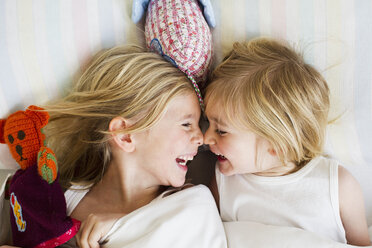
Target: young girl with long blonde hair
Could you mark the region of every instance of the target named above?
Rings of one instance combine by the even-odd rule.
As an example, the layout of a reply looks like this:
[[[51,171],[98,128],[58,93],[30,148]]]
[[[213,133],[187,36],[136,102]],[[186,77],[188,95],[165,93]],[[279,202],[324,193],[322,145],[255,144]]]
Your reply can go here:
[[[143,221],[155,218],[149,223],[148,230],[140,230],[144,235],[135,237],[129,223],[148,209],[155,208],[170,196],[169,186],[176,188],[184,185],[187,168],[187,161],[192,160],[203,140],[202,134],[198,124],[201,111],[197,96],[191,83],[183,73],[158,55],[136,46],[123,46],[109,49],[97,54],[69,93],[62,100],[45,107],[51,117],[45,131],[49,146],[55,151],[60,169],[60,181],[66,190],[67,214],[83,223],[77,241],[80,247],[99,247],[102,241],[111,247],[116,247],[111,241],[112,236],[101,239],[118,219],[123,218],[122,223],[128,223],[132,236],[125,234],[115,236],[120,247],[142,241],[141,247],[165,247],[187,236],[190,242],[206,242],[211,236],[200,237],[196,230],[194,234],[199,238],[189,236],[197,229],[194,222],[189,218],[184,218],[178,223],[184,231],[181,234],[179,229],[172,226],[172,221],[164,222],[155,216],[163,214],[168,218],[167,211],[156,211]],[[218,238],[212,237],[217,247],[225,247],[225,239],[222,225],[211,194],[207,188],[202,186],[196,186],[173,194],[187,194],[181,192],[194,191],[189,198],[180,198],[169,207],[169,218],[176,218],[180,213],[190,211],[191,217],[204,216],[203,227],[210,224]],[[168,225],[165,238],[158,234],[149,244],[145,242],[151,231],[156,232],[161,229],[159,225],[164,228]],[[176,207],[180,204],[191,207]],[[132,226],[138,229],[142,224]]]

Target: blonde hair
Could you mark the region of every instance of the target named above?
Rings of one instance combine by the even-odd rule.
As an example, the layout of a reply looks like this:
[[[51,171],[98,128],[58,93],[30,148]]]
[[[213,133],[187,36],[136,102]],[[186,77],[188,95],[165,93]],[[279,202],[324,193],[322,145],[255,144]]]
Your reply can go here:
[[[71,92],[58,102],[45,106],[51,117],[49,123],[45,129],[48,145],[55,151],[60,171],[60,181],[63,188],[68,188],[71,184],[92,185],[100,180],[112,158],[109,143],[108,127],[111,120],[118,116],[128,119],[134,119],[135,123],[122,132],[131,133],[147,130],[158,122],[168,103],[176,96],[185,93],[193,93],[193,87],[184,74],[179,70],[155,53],[147,52],[142,48],[137,46],[120,46],[98,53],[92,60],[89,66],[74,85]]]
[[[302,56],[291,49],[288,45],[272,39],[260,38],[244,43],[235,43],[231,52],[224,61],[213,71],[212,82],[206,89],[206,105],[220,106],[226,121],[242,131],[248,129],[271,142],[282,163],[293,162],[297,165],[302,165],[323,152],[324,139],[329,109],[329,89],[326,82],[320,73],[310,65],[305,63]]]

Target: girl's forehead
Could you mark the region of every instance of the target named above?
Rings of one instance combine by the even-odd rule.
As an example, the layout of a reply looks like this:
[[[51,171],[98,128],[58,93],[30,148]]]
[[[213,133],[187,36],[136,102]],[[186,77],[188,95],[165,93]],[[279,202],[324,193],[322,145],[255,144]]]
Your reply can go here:
[[[219,99],[207,99],[207,101],[205,103],[205,111],[207,115],[224,115],[224,112],[225,114],[227,110],[226,109],[223,105],[225,105],[220,101],[217,100]]]
[[[247,123],[246,123],[244,115],[240,112],[233,111],[232,107],[217,102],[213,102],[213,103],[210,102],[206,104],[206,108],[205,113],[209,121],[217,124],[222,127],[232,129],[230,128],[235,128],[242,131],[247,130],[251,130],[251,129]]]
[[[200,109],[198,101],[196,96],[193,92],[191,93],[181,94],[173,98],[168,104],[165,111],[165,116],[167,116],[178,119],[192,118],[200,115]]]
[[[227,126],[226,121],[226,116],[225,112],[221,107],[219,104],[212,104],[209,108],[208,105],[207,105],[205,113],[209,121],[212,121],[221,125],[226,126]]]

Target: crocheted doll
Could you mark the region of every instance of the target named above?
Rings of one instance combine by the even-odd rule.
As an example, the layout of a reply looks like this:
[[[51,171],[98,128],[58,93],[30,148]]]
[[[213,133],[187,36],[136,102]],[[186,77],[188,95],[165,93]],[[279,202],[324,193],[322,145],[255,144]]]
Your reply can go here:
[[[39,107],[31,105],[26,111],[19,111],[12,114],[6,119],[0,120],[0,143],[5,143],[7,144],[14,159],[17,161],[21,168],[16,172],[11,180],[9,189],[10,201],[10,218],[12,230],[13,244],[22,247],[56,247],[70,240],[77,232],[81,223],[67,216],[66,211],[66,203],[63,191],[58,182],[58,171],[56,158],[52,150],[43,144],[45,137],[41,130],[48,122],[49,114]]]
[[[210,29],[203,15],[201,8],[203,9],[205,17],[210,25],[214,28],[215,22],[212,7],[209,0],[134,0],[132,11],[132,20],[137,23],[147,9],[145,24],[145,37],[146,45],[153,51],[157,52],[186,74],[192,82],[199,99],[200,104],[203,110],[203,102],[199,87],[203,85],[208,73],[212,58],[212,37]]]

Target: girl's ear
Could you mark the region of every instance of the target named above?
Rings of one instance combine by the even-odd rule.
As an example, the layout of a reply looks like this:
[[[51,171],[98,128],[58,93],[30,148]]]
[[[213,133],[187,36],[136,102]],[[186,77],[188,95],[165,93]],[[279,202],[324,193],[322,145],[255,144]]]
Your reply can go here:
[[[270,155],[274,156],[278,155],[277,154],[274,148],[269,148],[268,151]]]
[[[118,116],[111,120],[109,126],[109,131],[114,133],[112,135],[114,143],[123,150],[127,152],[133,152],[135,149],[135,144],[131,134],[127,134],[125,133],[125,129],[129,127],[131,123],[129,120],[125,119],[122,117]]]

